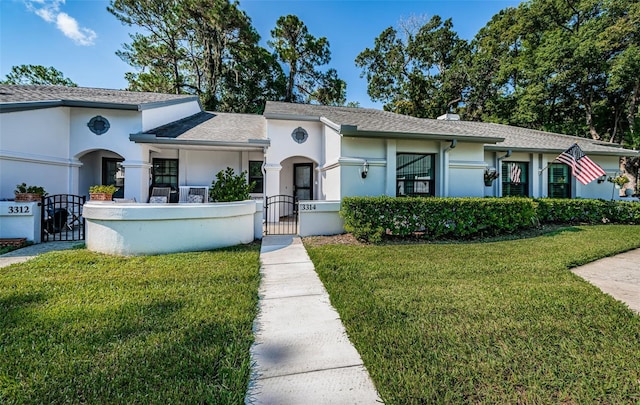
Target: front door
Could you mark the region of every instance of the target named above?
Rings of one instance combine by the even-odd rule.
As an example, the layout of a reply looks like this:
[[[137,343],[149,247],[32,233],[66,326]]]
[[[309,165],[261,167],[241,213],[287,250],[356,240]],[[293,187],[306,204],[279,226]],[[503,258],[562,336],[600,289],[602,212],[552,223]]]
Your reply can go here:
[[[301,164],[294,164],[294,196],[296,201],[303,200],[313,200],[313,168],[311,163],[305,163]]]

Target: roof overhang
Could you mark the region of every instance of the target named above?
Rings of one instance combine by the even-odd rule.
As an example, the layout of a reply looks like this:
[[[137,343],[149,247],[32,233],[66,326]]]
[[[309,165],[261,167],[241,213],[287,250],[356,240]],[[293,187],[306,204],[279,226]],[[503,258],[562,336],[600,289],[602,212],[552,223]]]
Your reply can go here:
[[[514,152],[533,153],[561,154],[566,149],[540,148],[520,148],[511,146],[497,145],[485,145],[485,150],[490,151],[506,151],[508,148]],[[590,155],[606,156],[635,157],[640,156],[640,151],[625,149],[621,148],[608,151],[583,151],[585,154]],[[614,148],[615,146],[606,145]]]
[[[339,131],[341,135],[348,137],[376,138],[397,139],[409,139],[432,140],[444,140],[448,141],[452,140],[456,140],[474,143],[495,143],[504,141],[506,138],[499,137],[477,136],[446,134],[418,133],[408,132],[388,132],[380,131],[358,130],[357,126],[347,125],[341,125]]]
[[[200,146],[208,147],[216,149],[230,149],[253,150],[262,150],[265,148],[270,146],[270,139],[250,139],[246,142],[235,142],[223,141],[182,139],[166,137],[157,137],[156,135],[143,133],[136,133],[129,136],[130,141],[138,143],[161,145],[168,145],[189,147]]]
[[[50,100],[23,102],[0,103],[0,113],[4,113],[42,109],[50,108],[63,107],[106,109],[140,111],[179,104],[196,101],[200,102],[197,96],[178,99],[136,104],[126,103],[100,102],[93,101],[73,100]]]

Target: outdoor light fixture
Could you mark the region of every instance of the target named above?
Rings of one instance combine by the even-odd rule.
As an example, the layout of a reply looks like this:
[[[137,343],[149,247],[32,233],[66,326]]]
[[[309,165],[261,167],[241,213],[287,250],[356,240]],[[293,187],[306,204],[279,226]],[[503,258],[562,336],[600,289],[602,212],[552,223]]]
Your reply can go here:
[[[363,179],[367,177],[369,166],[368,162],[365,160],[362,167],[361,175]]]
[[[597,183],[600,184],[606,181],[607,179],[607,178],[606,174],[601,176],[597,179]]]

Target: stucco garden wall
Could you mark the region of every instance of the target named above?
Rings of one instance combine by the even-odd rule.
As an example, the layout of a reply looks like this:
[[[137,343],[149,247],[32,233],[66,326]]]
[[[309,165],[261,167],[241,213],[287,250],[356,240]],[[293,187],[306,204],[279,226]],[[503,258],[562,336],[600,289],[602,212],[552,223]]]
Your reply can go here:
[[[89,202],[84,206],[83,214],[86,222],[86,245],[89,250],[105,253],[128,256],[206,250],[252,242],[255,238],[257,205],[255,201],[240,201],[242,202],[195,204],[125,204]]]

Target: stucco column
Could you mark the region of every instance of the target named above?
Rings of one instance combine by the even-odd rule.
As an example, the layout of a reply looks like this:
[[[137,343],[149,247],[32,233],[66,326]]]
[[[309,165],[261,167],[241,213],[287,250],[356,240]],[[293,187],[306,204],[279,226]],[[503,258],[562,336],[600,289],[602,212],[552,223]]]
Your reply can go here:
[[[135,199],[139,202],[146,202],[148,198],[151,163],[146,162],[125,160],[122,164],[122,166],[125,170],[125,193],[124,198]]]
[[[69,171],[68,186],[69,194],[79,195],[88,193],[88,190],[79,190],[79,172],[81,165],[82,167],[82,162],[74,159],[70,162]]]
[[[279,164],[266,163],[264,166],[265,174],[265,186],[265,197],[275,196],[280,194],[280,172],[283,167]]]
[[[388,196],[396,197],[396,174],[397,168],[396,164],[397,144],[395,139],[388,139],[386,142],[386,161],[385,194]]]
[[[270,197],[280,195],[280,172],[282,168],[281,164],[265,163],[264,165],[265,177],[264,192],[265,204],[267,204],[267,199]],[[274,204],[271,206],[266,207],[268,210],[266,221],[270,222],[279,222],[279,212],[280,204]]]

